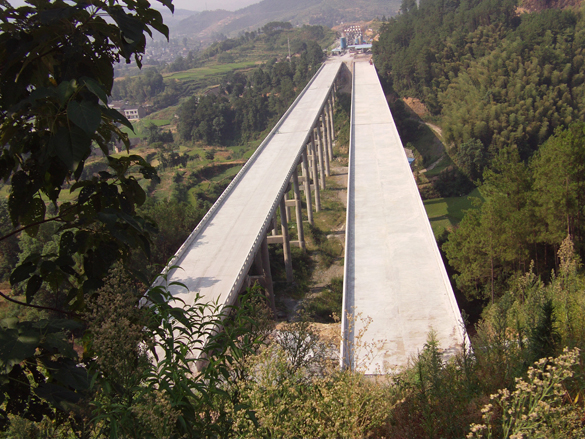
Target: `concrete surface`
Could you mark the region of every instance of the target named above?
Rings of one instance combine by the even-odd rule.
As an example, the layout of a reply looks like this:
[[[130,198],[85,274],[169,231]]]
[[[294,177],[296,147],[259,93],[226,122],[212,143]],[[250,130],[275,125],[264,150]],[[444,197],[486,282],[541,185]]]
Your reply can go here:
[[[459,349],[464,338],[460,312],[403,148],[374,67],[367,62],[356,61],[355,66],[353,115],[349,178],[344,305],[350,316],[343,322],[350,341],[342,349],[355,366],[371,375],[406,365],[409,359],[423,348],[430,330],[435,330],[441,347],[448,356]]]
[[[233,303],[249,269],[254,255],[266,233],[269,221],[275,211],[307,140],[310,131],[313,127],[341,66],[341,62],[326,63],[252,157],[176,254],[170,265],[179,265],[182,269],[173,269],[168,274],[168,282],[179,282],[187,286],[188,290],[173,285],[169,289],[174,297],[182,299],[188,305],[192,304],[197,293],[201,295],[203,301],[229,305]]]

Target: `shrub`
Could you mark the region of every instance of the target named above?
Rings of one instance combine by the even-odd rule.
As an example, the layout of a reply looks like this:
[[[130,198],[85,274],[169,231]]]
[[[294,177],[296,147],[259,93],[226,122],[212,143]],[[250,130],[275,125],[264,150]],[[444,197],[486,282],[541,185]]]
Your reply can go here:
[[[533,367],[529,368],[526,379],[516,378],[516,388],[512,393],[507,389],[502,389],[490,397],[497,407],[490,403],[486,405],[482,409],[484,424],[472,424],[468,438],[498,437],[515,439],[536,437],[557,438],[564,438],[583,437],[585,430],[582,421],[584,412],[582,407],[571,403],[573,401],[562,383],[574,376],[573,368],[579,361],[579,349],[566,350],[557,358],[549,357],[538,360]]]

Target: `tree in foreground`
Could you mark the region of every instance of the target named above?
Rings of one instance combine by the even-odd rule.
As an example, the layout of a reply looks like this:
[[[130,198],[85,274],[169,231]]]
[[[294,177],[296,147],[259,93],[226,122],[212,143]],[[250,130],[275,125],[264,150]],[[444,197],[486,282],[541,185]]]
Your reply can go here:
[[[34,238],[45,223],[56,224],[57,246],[51,253],[32,252],[11,271],[10,283],[25,294],[24,302],[2,293],[3,297],[20,305],[49,311],[59,319],[28,321],[8,319],[0,321],[0,428],[7,427],[7,414],[17,414],[25,418],[39,420],[46,416],[64,416],[72,406],[80,402],[90,387],[86,368],[78,366],[77,354],[66,338],[84,336],[86,305],[90,297],[94,300],[113,264],[126,261],[132,249],[141,248],[147,256],[150,251],[150,234],[156,227],[136,213],[136,208],[145,202],[145,193],[138,180],[158,178],[154,169],[140,156],[109,157],[110,144],[119,139],[128,144],[128,139],[119,126],[132,127],[126,118],[107,104],[113,86],[114,62],[134,60],[140,67],[147,34],[157,31],[168,37],[168,29],[163,23],[161,14],[145,0],[28,0],[26,6],[14,8],[5,0],[0,0],[0,177],[11,186],[7,209],[13,227],[0,237],[0,244],[23,232]],[[85,161],[95,153],[107,156],[108,169],[82,179]],[[37,293],[43,290],[53,291],[51,303],[47,303]],[[172,0],[157,0],[172,10]],[[63,201],[64,192],[69,192],[68,201]]]

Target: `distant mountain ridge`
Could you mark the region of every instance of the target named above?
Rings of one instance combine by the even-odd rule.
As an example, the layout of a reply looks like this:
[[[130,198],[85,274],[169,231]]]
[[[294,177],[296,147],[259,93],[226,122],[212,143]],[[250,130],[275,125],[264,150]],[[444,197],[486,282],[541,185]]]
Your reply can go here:
[[[254,30],[271,21],[286,21],[296,25],[306,24],[333,27],[344,22],[367,21],[378,17],[395,15],[400,7],[400,0],[282,0],[265,0],[233,12],[222,10],[196,12],[181,21],[170,23],[172,34],[176,36],[197,35],[203,38],[219,33],[229,36],[236,36],[239,32]]]

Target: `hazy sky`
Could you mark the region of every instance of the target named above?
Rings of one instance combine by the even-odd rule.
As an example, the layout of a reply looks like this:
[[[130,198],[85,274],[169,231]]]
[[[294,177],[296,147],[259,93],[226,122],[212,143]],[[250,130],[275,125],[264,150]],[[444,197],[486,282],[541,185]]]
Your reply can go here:
[[[195,11],[212,10],[218,9],[235,10],[258,2],[261,0],[174,0],[173,3],[177,9],[186,9]],[[25,4],[23,0],[8,0],[14,6],[20,6]],[[160,3],[150,0],[153,3]]]
[[[219,9],[236,10],[258,2],[261,0],[174,0],[173,3],[176,8],[193,10],[198,11]]]

